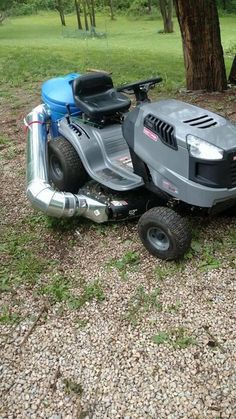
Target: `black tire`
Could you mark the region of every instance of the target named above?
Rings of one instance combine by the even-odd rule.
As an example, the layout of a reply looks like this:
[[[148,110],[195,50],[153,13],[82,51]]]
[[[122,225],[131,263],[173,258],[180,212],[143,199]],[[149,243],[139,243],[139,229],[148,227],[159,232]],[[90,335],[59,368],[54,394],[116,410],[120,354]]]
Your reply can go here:
[[[64,138],[61,137],[56,139],[52,140],[48,143],[48,151],[49,173],[49,181],[60,191],[64,191],[68,192],[77,193],[80,187],[81,187],[85,184],[89,177],[76,151],[72,145]]]
[[[190,247],[191,241],[191,233],[186,219],[182,218],[181,216],[171,209],[166,207],[154,207],[142,215],[140,219],[139,218],[138,229],[139,235],[142,242],[146,249],[153,255],[161,259],[168,260],[174,260],[179,259],[187,252]]]

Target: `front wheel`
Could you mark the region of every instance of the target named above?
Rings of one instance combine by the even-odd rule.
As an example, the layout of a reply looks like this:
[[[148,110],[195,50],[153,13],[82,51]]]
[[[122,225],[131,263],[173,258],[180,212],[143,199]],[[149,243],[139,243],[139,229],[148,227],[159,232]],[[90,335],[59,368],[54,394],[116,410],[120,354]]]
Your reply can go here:
[[[138,224],[138,232],[141,240],[146,249],[153,255],[161,259],[168,260],[175,260],[180,258],[187,252],[190,247],[191,241],[191,233],[187,221],[174,211],[172,209],[164,207],[154,207],[142,215]]]

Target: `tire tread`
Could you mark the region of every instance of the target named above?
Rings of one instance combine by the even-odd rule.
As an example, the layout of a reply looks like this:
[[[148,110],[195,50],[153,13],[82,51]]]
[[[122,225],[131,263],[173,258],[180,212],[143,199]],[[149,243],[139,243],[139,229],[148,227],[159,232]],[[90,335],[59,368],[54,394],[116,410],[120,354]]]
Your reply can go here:
[[[164,207],[154,207],[142,215],[139,221],[138,225],[138,229],[140,238],[144,245],[150,253],[163,259],[168,259],[168,260],[181,258],[186,252],[189,248],[191,243],[191,235],[188,224],[187,220],[174,211],[170,208]],[[160,223],[165,225],[169,230],[171,227],[171,231],[175,238],[176,243],[176,247],[174,251],[166,251],[165,253],[153,248],[147,241],[145,234],[145,230],[148,223],[154,223],[158,220],[159,224]]]
[[[82,187],[88,179],[88,175],[84,168],[84,167],[76,151],[69,141],[62,137],[59,137],[49,142],[49,157],[51,153],[56,153],[62,156],[63,163],[66,167],[65,177],[62,183],[57,185],[56,182],[54,182],[59,189],[59,190],[63,190],[69,192],[76,193],[80,187]]]

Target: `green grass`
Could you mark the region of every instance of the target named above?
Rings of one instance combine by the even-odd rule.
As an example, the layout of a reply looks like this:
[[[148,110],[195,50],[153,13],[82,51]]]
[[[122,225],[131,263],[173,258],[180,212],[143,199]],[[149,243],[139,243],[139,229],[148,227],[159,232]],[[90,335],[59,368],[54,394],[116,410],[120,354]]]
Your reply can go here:
[[[188,347],[188,346],[195,345],[196,343],[195,339],[189,334],[188,330],[183,327],[179,327],[179,328],[168,330],[170,331],[161,331],[157,334],[152,337],[152,341],[156,344],[158,345],[165,344],[169,344],[175,349],[184,349]]]
[[[41,231],[51,227],[47,225],[48,219],[37,214],[34,214],[13,225],[3,224],[0,237],[0,254],[1,258],[0,275],[0,293],[14,293],[16,288],[22,285],[34,290],[38,295],[46,295],[51,303],[66,303],[69,308],[78,310],[87,303],[93,300],[100,302],[106,298],[100,283],[96,279],[93,283],[86,285],[83,277],[78,274],[77,281],[77,286],[79,280],[81,287],[81,292],[76,296],[72,291],[75,285],[70,279],[58,272],[60,267],[60,261],[56,259],[50,259],[45,255],[46,243],[42,243]],[[0,310],[0,322],[12,324],[19,319],[5,307],[4,310]],[[86,324],[83,320],[79,327],[84,327]],[[41,222],[41,228],[37,229]],[[47,283],[44,282],[47,277]]]
[[[136,270],[140,262],[140,257],[138,253],[133,251],[128,251],[119,259],[110,259],[107,264],[108,271],[109,270],[113,267],[117,269],[122,279],[127,279],[128,275],[128,273],[133,271]]]
[[[84,329],[88,324],[89,323],[88,320],[79,318],[77,318],[76,321],[77,326],[81,329]]]
[[[81,308],[87,303],[93,300],[98,301],[96,302],[101,302],[105,299],[105,295],[100,283],[97,281],[93,282],[95,283],[90,284],[85,287],[84,288],[81,294],[77,297],[71,296],[70,300],[68,302],[69,308],[78,310]]]
[[[51,282],[39,288],[39,294],[48,295],[51,299],[53,303],[58,302],[60,302],[68,300],[71,296],[71,295],[69,290],[70,286],[68,279],[60,275],[55,275]]]
[[[99,302],[104,301],[105,297],[103,290],[99,282],[97,281],[86,286],[84,285],[83,289],[79,296],[74,296],[71,290],[73,285],[68,278],[61,275],[56,274],[48,284],[44,285],[39,288],[38,293],[49,296],[52,303],[61,302],[66,302],[70,309],[74,309],[78,310],[84,306],[88,302],[95,300]]]
[[[167,262],[163,265],[157,265],[154,269],[154,274],[157,280],[162,281],[169,276],[174,276],[180,273],[184,270],[184,265],[182,264],[184,263],[172,261],[174,262]]]
[[[40,244],[40,237],[35,233],[27,230],[24,232],[20,231],[21,225],[15,225],[15,230],[11,227],[7,226],[1,235],[0,252],[2,257],[2,261],[0,269],[0,292],[4,292],[10,290],[10,285],[13,283],[17,284],[23,282],[27,284],[35,284],[41,275],[49,266],[50,261],[45,258],[43,258],[38,255],[38,251]]]
[[[64,379],[63,381],[65,388],[65,392],[68,394],[74,393],[78,395],[82,395],[83,391],[83,388],[81,384],[71,380],[72,379]]]
[[[174,314],[178,313],[180,309],[182,304],[181,303],[178,299],[176,302],[170,305],[168,305],[166,311],[167,309],[167,312]]]
[[[133,326],[136,326],[140,318],[147,312],[154,309],[160,311],[162,310],[162,305],[159,300],[160,292],[158,288],[153,290],[152,292],[146,292],[142,286],[138,286],[134,294],[131,298],[129,302],[128,311],[126,318]]]
[[[214,249],[212,249],[212,246],[205,246],[203,255],[203,259],[200,261],[199,265],[199,269],[204,272],[207,272],[211,270],[220,268],[221,266],[221,262],[218,258],[214,256]]]
[[[0,28],[1,37],[0,58],[0,74],[1,82],[18,87],[27,82],[29,89],[31,82],[44,80],[48,78],[75,71],[84,72],[89,67],[112,71],[115,83],[122,83],[159,74],[164,78],[165,89],[172,89],[184,84],[184,69],[181,38],[176,20],[174,34],[165,35],[157,33],[162,27],[162,20],[149,21],[143,20],[130,21],[125,17],[119,17],[114,22],[104,16],[97,16],[97,31],[107,33],[105,38],[68,38],[69,31],[75,33],[76,25],[75,16],[67,16],[66,34],[63,35],[58,15],[54,13],[46,13],[36,16],[13,18],[6,21]],[[236,37],[236,17],[221,17],[222,39],[225,50],[229,50]],[[226,62],[228,69],[233,58],[226,56]]]
[[[19,323],[21,319],[20,315],[17,313],[11,311],[13,310],[9,307],[5,305],[3,305],[0,310],[0,324],[4,324],[13,325],[11,324]]]
[[[9,143],[9,142],[8,138],[3,135],[0,135],[0,146],[3,145],[5,145]]]

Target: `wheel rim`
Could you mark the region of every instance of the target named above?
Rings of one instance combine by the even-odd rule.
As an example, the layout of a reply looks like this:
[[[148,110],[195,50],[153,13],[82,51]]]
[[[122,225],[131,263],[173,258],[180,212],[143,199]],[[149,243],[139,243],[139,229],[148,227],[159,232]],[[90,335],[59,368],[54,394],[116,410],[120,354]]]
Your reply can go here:
[[[58,180],[62,180],[63,178],[63,172],[61,163],[57,157],[53,156],[51,158],[51,170],[54,177],[55,178]]]
[[[152,227],[148,229],[147,234],[148,239],[150,242],[157,250],[164,251],[168,250],[170,246],[170,241],[167,235],[162,229],[156,227]]]

